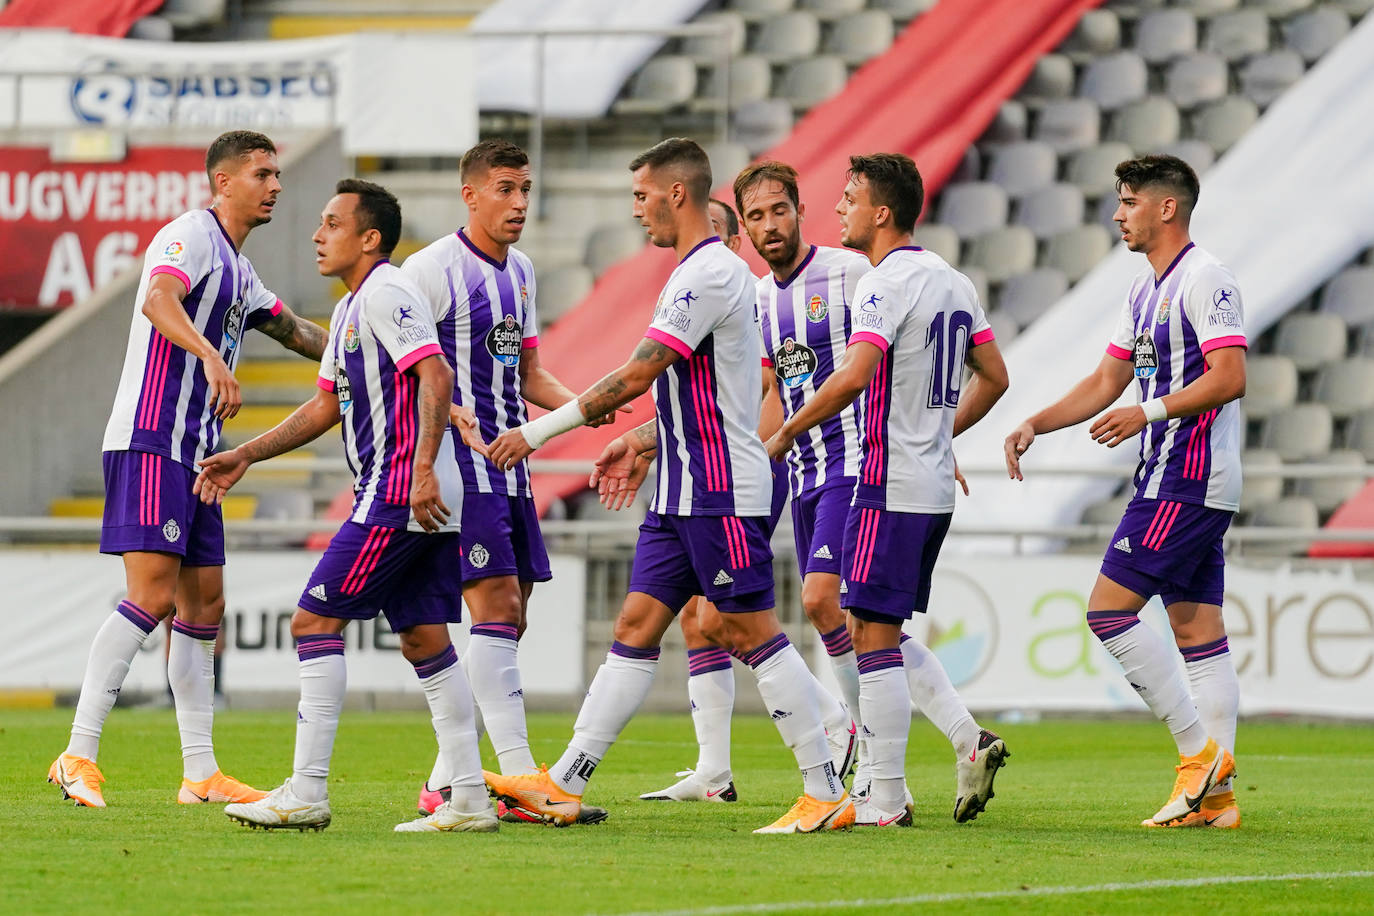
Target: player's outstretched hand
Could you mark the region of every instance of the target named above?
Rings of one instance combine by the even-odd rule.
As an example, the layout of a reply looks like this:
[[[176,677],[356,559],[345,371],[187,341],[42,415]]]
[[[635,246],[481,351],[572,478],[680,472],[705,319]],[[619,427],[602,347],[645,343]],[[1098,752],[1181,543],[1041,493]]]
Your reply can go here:
[[[954,463],[954,475],[956,483],[961,487],[964,495],[969,495],[970,491],[967,481],[960,471],[957,460]]]
[[[202,367],[207,380],[208,390],[207,395],[209,404],[213,410],[214,416],[222,420],[229,419],[237,415],[241,406],[242,398],[239,383],[218,353],[214,353],[212,358],[204,361]]]
[[[1144,410],[1138,405],[1111,410],[1099,418],[1090,429],[1090,433],[1095,441],[1110,447],[1114,447],[1133,437],[1143,429],[1147,423]]]
[[[250,462],[235,449],[211,455],[197,462],[201,469],[193,485],[193,493],[206,505],[220,504],[228,490],[245,474]]]
[[[484,456],[489,456],[488,446],[481,437],[479,424],[474,411],[471,407],[452,404],[450,410],[450,424],[459,431],[463,443]]]
[[[598,458],[589,479],[589,486],[597,490],[600,502],[609,509],[618,510],[632,503],[648,471],[649,461],[638,461],[638,456],[626,443],[623,438],[616,438],[609,443]]]
[[[1035,432],[1029,422],[1023,422],[1008,435],[1004,442],[1004,455],[1009,477],[1018,481],[1023,480],[1020,464],[1020,458],[1029,448],[1035,439]]]
[[[450,511],[441,499],[439,485],[432,466],[417,464],[413,471],[410,499],[411,510],[416,520],[425,531],[432,533],[437,532],[449,519]]]
[[[509,470],[526,457],[533,451],[521,430],[517,428],[503,432],[488,448],[488,457],[500,470]]]
[[[586,425],[593,428],[601,426],[614,424],[617,413],[633,413],[633,406],[627,404],[617,409],[600,417],[588,421]]]
[[[784,434],[785,427],[776,432],[765,444],[770,460],[779,461],[789,452],[795,441],[795,437]]]

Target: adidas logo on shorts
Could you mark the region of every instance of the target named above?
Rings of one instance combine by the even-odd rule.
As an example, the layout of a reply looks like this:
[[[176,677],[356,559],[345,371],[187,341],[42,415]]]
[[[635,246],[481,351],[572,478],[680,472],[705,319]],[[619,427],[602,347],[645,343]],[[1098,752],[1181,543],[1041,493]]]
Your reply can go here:
[[[1127,537],[1124,536],[1113,544],[1113,548],[1129,554],[1133,553]]]
[[[823,545],[813,553],[813,558],[824,559],[829,560],[834,558],[827,544]]]
[[[322,602],[327,602],[326,592],[323,584],[321,583],[315,586],[308,591],[308,594],[312,597]]]
[[[713,581],[714,585],[719,586],[731,584],[734,582],[733,578],[726,573],[722,568]]]

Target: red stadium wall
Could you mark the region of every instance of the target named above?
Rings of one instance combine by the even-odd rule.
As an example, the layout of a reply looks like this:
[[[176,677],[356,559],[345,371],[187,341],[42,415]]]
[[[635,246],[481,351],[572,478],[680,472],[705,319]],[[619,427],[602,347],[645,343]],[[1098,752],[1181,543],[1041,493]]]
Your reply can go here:
[[[850,152],[899,151],[914,157],[925,179],[927,196],[933,195],[956,169],[963,154],[989,124],[1001,104],[1023,84],[1038,57],[1056,47],[1099,0],[943,0],[906,30],[888,51],[856,72],[842,93],[807,113],[786,141],[765,155],[796,166],[801,175],[801,196],[810,208],[805,229],[809,242],[838,246],[838,225],[831,212],[842,190]],[[658,293],[675,263],[670,250],[649,249],[606,272],[586,299],[559,321],[541,340],[541,360],[574,390],[582,390],[625,361],[647,326]],[[624,418],[616,426],[578,430],[554,441],[537,454],[542,458],[593,460],[608,440],[625,429]],[[541,513],[554,498],[578,492],[587,485],[583,477],[571,475],[536,475]],[[652,416],[652,402],[642,397],[628,422],[642,422]],[[746,242],[747,259],[756,274],[764,273],[764,264]],[[721,196],[728,201],[731,176],[717,176],[723,180]]]

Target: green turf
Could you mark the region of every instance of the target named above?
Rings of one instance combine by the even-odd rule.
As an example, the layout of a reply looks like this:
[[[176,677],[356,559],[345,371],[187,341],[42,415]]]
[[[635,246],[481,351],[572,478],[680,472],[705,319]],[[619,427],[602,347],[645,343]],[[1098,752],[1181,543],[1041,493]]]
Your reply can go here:
[[[1374,869],[1374,728],[1258,723],[1243,727],[1240,788],[1242,830],[1147,830],[1134,826],[1164,800],[1172,784],[1171,743],[1155,723],[1052,721],[999,727],[1013,753],[988,811],[968,825],[952,823],[953,767],[948,745],[929,726],[916,722],[907,771],[917,810],[917,828],[815,836],[755,837],[749,832],[778,816],[799,791],[799,778],[769,721],[751,716],[736,719],[734,761],[740,803],[686,805],[638,802],[635,795],[664,785],[696,756],[687,717],[642,717],[634,722],[597,774],[587,801],[608,806],[612,818],[601,826],[563,829],[505,824],[498,835],[394,835],[392,825],[413,815],[416,791],[430,764],[434,742],[425,716],[408,713],[346,713],[339,731],[331,788],[334,822],[323,834],[250,831],[228,822],[217,805],[179,806],[173,802],[180,774],[174,718],[170,712],[115,711],[100,754],[109,809],[91,810],[60,803],[58,790],[42,781],[48,765],[65,744],[70,710],[0,712],[0,909],[7,913],[411,913],[619,913],[742,907],[863,898],[862,907],[831,906],[826,912],[968,911],[1151,912],[1205,907],[1246,914],[1352,911],[1374,908],[1374,877],[1348,877],[1034,896],[1046,889],[1201,877],[1333,873]],[[293,715],[229,712],[215,723],[221,763],[230,773],[265,788],[277,784],[290,770]],[[571,716],[537,715],[530,721],[537,757],[555,758],[570,732]],[[965,895],[1008,891],[1016,896],[931,902],[930,895]]]

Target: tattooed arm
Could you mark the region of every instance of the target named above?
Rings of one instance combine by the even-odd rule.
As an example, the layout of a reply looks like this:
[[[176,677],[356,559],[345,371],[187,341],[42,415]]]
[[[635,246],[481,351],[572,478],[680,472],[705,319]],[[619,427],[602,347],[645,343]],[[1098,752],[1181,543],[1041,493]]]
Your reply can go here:
[[[295,314],[284,304],[280,313],[258,325],[258,330],[278,341],[286,348],[313,360],[320,360],[328,340],[328,334],[323,328],[308,320]]]
[[[419,435],[414,458],[410,503],[417,522],[427,531],[436,532],[447,522],[450,511],[442,501],[434,464],[448,422],[454,379],[453,371],[442,356],[436,354],[421,359],[405,371],[418,378]]]
[[[220,503],[229,489],[242,477],[250,464],[288,452],[315,439],[336,424],[340,418],[339,403],[335,392],[317,389],[313,398],[299,407],[286,419],[270,430],[234,449],[208,456],[199,462],[201,468],[192,490],[206,504]]]

